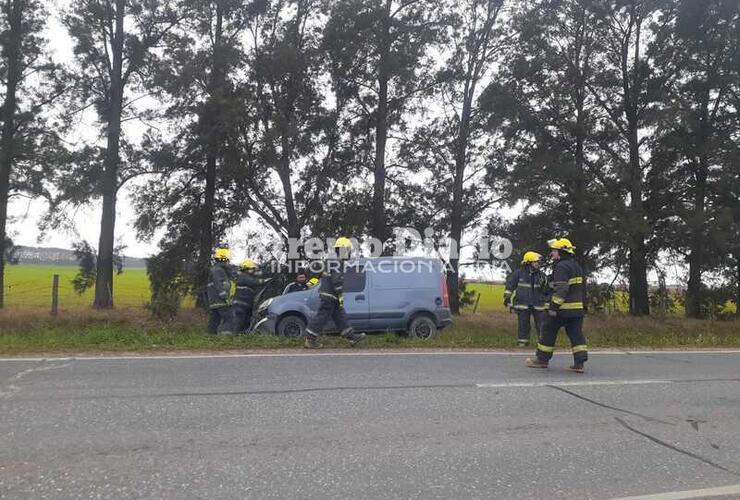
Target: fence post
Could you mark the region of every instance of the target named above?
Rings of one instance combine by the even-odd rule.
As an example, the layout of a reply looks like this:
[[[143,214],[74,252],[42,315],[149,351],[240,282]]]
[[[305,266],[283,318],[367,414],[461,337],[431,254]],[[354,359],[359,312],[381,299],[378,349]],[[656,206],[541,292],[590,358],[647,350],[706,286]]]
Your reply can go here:
[[[476,301],[474,306],[473,313],[474,315],[477,311],[477,310],[481,295],[480,291],[477,295]]]
[[[52,295],[51,314],[56,317],[58,310],[58,303],[59,281],[59,275],[54,273],[52,284]]]

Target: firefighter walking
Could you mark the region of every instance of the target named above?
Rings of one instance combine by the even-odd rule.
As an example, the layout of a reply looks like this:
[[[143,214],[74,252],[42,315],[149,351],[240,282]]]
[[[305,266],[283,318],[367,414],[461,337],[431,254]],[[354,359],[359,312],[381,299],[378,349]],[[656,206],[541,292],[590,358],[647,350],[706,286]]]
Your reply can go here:
[[[233,335],[233,316],[229,296],[231,285],[231,278],[233,273],[230,266],[230,250],[227,248],[217,248],[214,254],[214,262],[209,270],[209,278],[207,288],[207,296],[209,311],[208,333],[214,335]]]
[[[344,306],[343,290],[345,272],[351,256],[352,241],[345,237],[339,237],[335,244],[336,260],[328,260],[319,285],[320,305],[318,312],[311,320],[306,328],[305,349],[317,349],[322,347],[319,341],[319,336],[327,323],[332,319],[341,335],[353,346],[365,338],[365,333],[355,332],[348,322]]]
[[[549,304],[548,313],[538,345],[535,358],[528,358],[526,362],[527,366],[533,368],[547,368],[550,360],[553,355],[557,336],[560,328],[564,328],[571,342],[574,363],[570,366],[570,370],[580,373],[584,373],[584,363],[588,360],[586,339],[583,333],[585,286],[582,268],[575,259],[575,248],[571,242],[565,238],[549,240],[552,260],[556,261],[552,280],[553,294]]]
[[[541,334],[547,299],[547,277],[540,269],[541,254],[529,250],[523,256],[520,268],[511,273],[506,282],[506,288],[504,294],[504,307],[512,306],[518,317],[517,342],[519,346],[528,346],[530,342],[531,319],[534,318],[536,332],[538,339]]]
[[[235,333],[246,333],[250,325],[252,317],[254,299],[258,288],[270,282],[270,278],[264,279],[258,276],[257,264],[252,259],[247,259],[242,262],[237,278],[235,291],[233,301],[233,312]]]

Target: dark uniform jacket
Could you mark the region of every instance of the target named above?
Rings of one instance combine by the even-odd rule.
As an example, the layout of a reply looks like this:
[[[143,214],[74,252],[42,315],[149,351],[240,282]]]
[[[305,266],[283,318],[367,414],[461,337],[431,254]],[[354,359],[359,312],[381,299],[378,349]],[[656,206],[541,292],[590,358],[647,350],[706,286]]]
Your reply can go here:
[[[207,296],[209,308],[214,309],[225,307],[229,305],[229,293],[231,285],[231,270],[228,264],[223,262],[217,261],[211,267],[209,271],[209,279],[207,287]]]
[[[287,285],[283,291],[283,294],[287,294],[289,293],[308,290],[309,288],[308,284],[304,282],[305,283],[292,282]]]
[[[584,313],[585,289],[585,282],[580,264],[571,255],[564,255],[556,264],[554,270],[552,280],[553,294],[549,306],[550,310],[557,311],[559,316],[564,317],[582,317]]]
[[[241,271],[238,275],[236,283],[236,290],[234,296],[233,303],[236,305],[243,305],[251,307],[258,288],[266,283],[268,280],[257,277],[254,272],[247,272]]]
[[[510,297],[514,294],[513,307],[518,310],[523,310],[531,307],[541,311],[545,310],[548,298],[547,278],[544,272],[527,264],[511,273],[506,282],[505,297]]]
[[[319,286],[319,292],[322,298],[332,299],[342,303],[342,297],[344,281],[344,273],[343,264],[339,261],[333,260],[335,261],[327,261],[325,270],[322,274]]]

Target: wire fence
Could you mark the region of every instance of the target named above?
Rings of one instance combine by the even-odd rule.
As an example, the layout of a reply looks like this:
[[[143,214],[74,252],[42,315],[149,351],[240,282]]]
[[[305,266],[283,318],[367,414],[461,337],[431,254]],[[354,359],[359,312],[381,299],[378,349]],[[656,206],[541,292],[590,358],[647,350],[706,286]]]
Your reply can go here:
[[[63,268],[60,270],[28,267],[24,268],[8,266],[10,271],[6,276],[3,290],[4,294],[4,306],[8,308],[47,308],[51,310],[55,297],[59,309],[89,307],[93,304],[95,293],[94,286],[80,294],[74,288],[72,281],[76,270]],[[135,308],[144,307],[150,299],[149,283],[143,270],[131,270],[115,276],[113,286],[114,302],[116,307]]]

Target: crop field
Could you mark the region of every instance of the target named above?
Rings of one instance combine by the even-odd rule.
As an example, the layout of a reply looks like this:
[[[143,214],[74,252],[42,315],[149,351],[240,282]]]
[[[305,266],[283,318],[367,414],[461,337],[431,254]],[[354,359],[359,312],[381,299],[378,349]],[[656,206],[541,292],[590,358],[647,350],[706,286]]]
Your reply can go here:
[[[89,306],[93,299],[93,290],[89,289],[83,295],[76,295],[72,285],[72,280],[78,272],[77,266],[48,266],[26,265],[12,265],[6,267],[5,288],[5,302],[8,307],[16,307],[20,306],[37,308],[45,308],[50,307],[51,301],[52,279],[54,274],[59,274],[59,309],[70,308],[77,308],[81,306]],[[114,276],[114,284],[115,304],[120,307],[137,307],[142,306],[149,301],[149,284],[145,269],[141,268],[124,269],[122,274]]]

